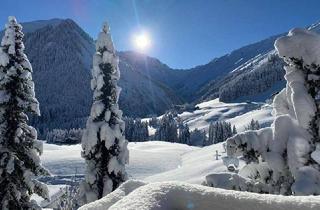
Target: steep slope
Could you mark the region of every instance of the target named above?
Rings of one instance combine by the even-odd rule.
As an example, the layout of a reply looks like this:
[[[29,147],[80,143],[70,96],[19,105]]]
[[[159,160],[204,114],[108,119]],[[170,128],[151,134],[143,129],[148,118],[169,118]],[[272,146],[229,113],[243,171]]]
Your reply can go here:
[[[175,86],[180,94],[188,101],[200,100],[205,93],[206,95],[206,91],[202,90],[208,83],[214,84],[218,80],[223,78],[230,72],[258,55],[266,53],[273,49],[273,44],[275,40],[278,36],[274,36],[267,39],[261,41],[241,48],[221,57],[216,58],[207,64],[196,67],[186,71],[188,72],[182,79],[179,84]]]
[[[133,69],[138,72],[151,79],[162,83],[176,91],[176,89],[173,89],[176,85],[183,81],[184,76],[185,76],[189,73],[186,71],[174,70],[169,67],[168,66],[157,59],[148,56],[137,52],[129,51],[125,51],[127,52],[119,52],[119,56],[121,61],[130,65],[132,69]]]
[[[92,95],[90,89],[90,81],[91,77],[90,72],[94,50],[94,40],[79,27],[74,21],[70,20],[53,19],[46,21],[37,21],[23,24],[25,33],[25,40],[26,52],[33,66],[36,92],[37,97],[40,102],[41,116],[36,118],[31,117],[32,124],[43,134],[48,130],[55,128],[64,128],[83,127],[87,116],[90,110]],[[122,92],[119,103],[125,115],[137,117],[138,116],[157,115],[162,113],[169,109],[174,104],[182,103],[182,100],[176,95],[174,91],[167,86],[162,82],[171,81],[170,68],[153,58],[130,52],[120,52],[120,70],[122,75],[119,84],[122,88]],[[153,72],[152,77],[146,72]],[[146,68],[144,63],[148,63]]]
[[[135,54],[122,52],[119,54],[120,60],[119,67],[121,71],[121,78],[119,82],[119,86],[123,89],[120,95],[119,105],[123,111],[124,110],[126,115],[134,117],[138,117],[150,115],[158,115],[163,113],[169,109],[174,105],[172,104],[178,104],[182,103],[182,99],[170,88],[160,81],[155,80],[151,77],[144,71],[143,67],[136,66],[134,62],[128,61],[128,57],[135,56],[139,54]],[[148,68],[148,71],[156,72],[159,65],[162,66],[163,64],[157,62],[157,65],[152,66]],[[154,60],[151,58],[146,58],[146,62],[151,64]]]
[[[236,102],[249,100],[250,101],[264,101],[285,87],[283,65],[284,67],[284,62],[277,55],[272,44],[272,49],[264,54],[258,54],[233,70],[223,77],[212,80],[200,89],[196,94],[198,97],[197,101],[210,100],[219,97],[221,101],[228,102]],[[320,34],[320,23],[315,23],[307,29]]]
[[[32,118],[32,123],[43,134],[45,130],[55,128],[64,128],[79,127],[79,125],[84,125],[85,119],[89,112],[89,108],[91,103],[90,78],[89,70],[91,63],[90,58],[94,52],[93,44],[93,40],[76,25],[73,21],[68,19],[54,25],[50,24],[46,26],[35,29],[37,30],[26,33],[25,40],[26,52],[32,64],[34,72],[33,75],[35,83],[36,95],[40,103],[41,117]]]
[[[205,85],[198,93],[200,97],[199,101],[213,99],[219,97],[221,101],[226,102],[256,101],[264,101],[270,98],[275,93],[281,90],[285,85],[284,78],[283,61],[275,54],[275,50],[262,55],[259,55],[241,65],[222,78],[214,80]]]

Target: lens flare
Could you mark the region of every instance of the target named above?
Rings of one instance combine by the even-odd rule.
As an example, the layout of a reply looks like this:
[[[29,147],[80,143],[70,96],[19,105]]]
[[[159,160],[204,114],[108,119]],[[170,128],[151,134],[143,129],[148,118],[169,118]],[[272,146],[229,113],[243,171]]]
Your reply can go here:
[[[151,40],[148,34],[146,33],[140,33],[142,34],[135,35],[133,41],[133,42],[135,46],[138,50],[143,51],[147,50],[151,45]]]

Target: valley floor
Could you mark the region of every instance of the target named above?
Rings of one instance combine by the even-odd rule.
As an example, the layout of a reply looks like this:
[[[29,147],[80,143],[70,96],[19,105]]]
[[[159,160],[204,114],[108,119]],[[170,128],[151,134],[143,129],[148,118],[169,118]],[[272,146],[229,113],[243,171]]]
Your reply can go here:
[[[234,160],[227,158],[222,142],[221,143],[201,148],[182,144],[154,141],[131,143],[128,146],[130,154],[130,158],[127,170],[130,180],[116,190],[101,200],[85,206],[81,210],[128,209],[205,209],[240,210],[261,210],[278,209],[283,210],[292,209],[297,210],[320,209],[320,196],[298,197],[288,197],[222,190],[199,185],[205,181],[205,176],[214,172],[227,172],[227,165]],[[225,120],[236,126],[238,131],[242,131],[247,124],[253,119],[258,120],[263,127],[269,126],[273,119],[270,106],[259,103],[239,103],[227,104],[221,102],[217,99],[211,101],[198,104],[199,109],[193,112],[185,112],[179,115],[192,128],[199,128],[206,129],[210,121]],[[54,145],[45,143],[43,154],[41,158],[43,164],[55,177],[48,180],[50,194],[53,199],[62,194],[64,186],[79,178],[83,178],[85,167],[84,161],[81,157],[81,145]],[[45,208],[47,203],[41,202]],[[37,196],[35,199],[41,201]],[[240,167],[244,164],[240,162]]]
[[[272,209],[289,210],[304,210],[319,209],[320,205],[320,197],[288,197],[257,194],[216,189],[198,185],[204,181],[206,175],[212,172],[221,172],[227,170],[223,160],[226,155],[223,148],[222,143],[201,148],[174,143],[153,141],[145,142],[129,143],[130,158],[130,162],[127,168],[131,180],[143,180],[141,181],[130,181],[113,193],[95,203],[90,204],[82,208],[85,210],[106,210],[109,205],[111,209],[144,209],[204,209],[247,210],[252,209],[267,210]],[[84,172],[84,163],[80,155],[81,145],[63,146],[44,144],[44,153],[42,160],[45,166],[55,175],[70,177],[74,173],[76,168],[79,175]],[[49,185],[52,198],[59,196],[63,190],[64,185]],[[43,202],[44,208],[47,203]],[[218,150],[218,157],[215,155]]]

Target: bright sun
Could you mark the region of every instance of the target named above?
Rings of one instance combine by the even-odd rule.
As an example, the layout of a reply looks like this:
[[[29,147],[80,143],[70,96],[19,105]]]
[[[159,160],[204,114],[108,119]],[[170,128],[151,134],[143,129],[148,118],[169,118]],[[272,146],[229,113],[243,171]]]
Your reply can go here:
[[[150,46],[151,45],[151,41],[149,35],[146,33],[143,33],[136,35],[133,40],[135,47],[139,50],[143,51],[147,50]]]

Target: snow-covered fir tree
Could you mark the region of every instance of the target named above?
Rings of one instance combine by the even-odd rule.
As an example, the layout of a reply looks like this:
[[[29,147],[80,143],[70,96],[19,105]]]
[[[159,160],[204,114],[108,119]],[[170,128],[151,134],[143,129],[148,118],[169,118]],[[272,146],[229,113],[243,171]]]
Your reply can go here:
[[[93,102],[90,115],[82,139],[82,155],[86,163],[86,173],[85,178],[80,187],[82,202],[85,203],[91,202],[101,198],[114,190],[123,182],[128,178],[125,169],[125,165],[128,161],[128,157],[129,153],[127,147],[128,143],[124,136],[125,124],[122,119],[122,113],[119,109],[118,104],[120,89],[117,85],[120,75],[118,64],[119,61],[113,45],[108,24],[104,22],[102,30],[99,34],[96,44],[96,52],[93,58],[93,64],[91,86],[93,93]]]
[[[245,125],[245,130],[259,130],[261,128],[260,123],[256,120],[252,119],[248,125],[246,127]]]
[[[286,62],[285,71],[285,78],[287,82],[286,88],[281,91],[274,99],[273,104],[273,112],[275,119],[270,128],[265,128],[255,131],[248,131],[239,134],[227,140],[227,152],[228,156],[237,156],[241,155],[248,164],[240,170],[239,174],[227,175],[228,179],[228,186],[218,181],[220,174],[216,176],[214,174],[207,176],[207,184],[211,186],[263,193],[268,193],[288,195],[320,195],[320,137],[319,133],[320,125],[320,104],[319,100],[320,84],[320,35],[303,29],[292,29],[287,36],[278,39],[275,44],[276,49],[279,55]]]
[[[149,122],[149,125],[155,128],[157,128],[159,125],[159,119],[158,121],[157,117],[153,117],[149,120],[148,124]]]
[[[47,144],[48,143],[59,144],[77,144],[81,142],[82,135],[83,133],[83,129],[72,129],[68,130],[62,129],[54,129],[51,131],[47,132],[46,137]]]
[[[205,146],[209,145],[214,144],[225,141],[228,138],[232,136],[237,132],[234,126],[232,130],[232,128],[231,123],[230,123],[223,121],[217,121],[219,122],[211,123],[210,122],[209,129],[209,136],[207,140],[204,144]]]
[[[130,142],[140,142],[149,140],[148,122],[144,122],[139,118],[135,119],[126,117],[125,119],[124,117],[125,125],[125,135],[126,139]]]
[[[205,130],[201,130],[197,128],[192,131],[191,131],[190,135],[190,139],[189,142],[187,142],[188,145],[195,146],[203,146],[205,141],[207,141],[206,132]]]
[[[49,173],[41,166],[38,154],[42,154],[42,142],[37,140],[37,133],[35,129],[28,125],[28,114],[40,115],[39,104],[35,97],[34,86],[32,79],[32,67],[27,57],[24,53],[22,26],[16,22],[15,17],[9,17],[9,21],[6,25],[5,33],[1,43],[0,52],[0,147],[0,204],[0,208],[4,210],[41,209],[34,201],[30,201],[30,196],[35,193],[48,200],[48,193],[46,185],[36,180],[36,176],[49,175]]]
[[[160,122],[155,134],[155,140],[165,141],[172,142],[177,142],[178,140],[178,125],[176,119],[175,121],[175,116],[173,113],[169,112],[168,112],[161,118]]]
[[[189,128],[187,124],[180,123],[179,127],[178,138],[179,139],[178,142],[184,144],[188,144],[190,141],[190,133]]]
[[[234,124],[232,130],[232,135],[233,135],[237,134],[237,130]]]

